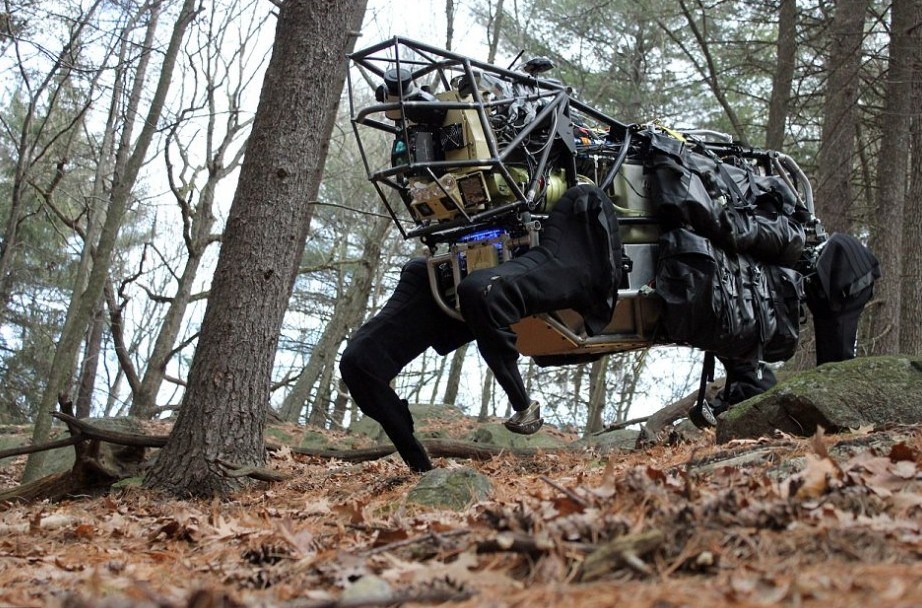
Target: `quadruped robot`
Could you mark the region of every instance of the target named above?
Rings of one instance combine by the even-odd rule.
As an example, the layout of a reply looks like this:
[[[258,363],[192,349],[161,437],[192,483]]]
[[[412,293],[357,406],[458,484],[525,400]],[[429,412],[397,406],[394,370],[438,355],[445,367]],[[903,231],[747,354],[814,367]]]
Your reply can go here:
[[[352,123],[369,179],[405,239],[418,239],[428,247],[427,264],[432,293],[440,308],[449,316],[461,320],[455,288],[469,272],[503,263],[540,243],[542,221],[567,189],[580,184],[593,184],[602,189],[615,205],[621,234],[623,274],[613,315],[604,331],[588,336],[579,313],[566,309],[528,317],[514,325],[519,353],[549,364],[579,362],[598,355],[628,351],[654,345],[684,343],[663,330],[664,303],[654,286],[662,234],[675,223],[664,214],[657,174],[651,164],[652,148],[690,149],[716,166],[733,168],[726,180],[706,184],[711,202],[718,208],[740,202],[734,194],[753,184],[754,176],[772,181],[803,229],[803,242],[796,265],[805,274],[827,238],[820,222],[815,218],[811,184],[795,161],[785,154],[734,142],[728,135],[706,130],[673,130],[658,124],[626,124],[579,100],[569,87],[545,75],[552,66],[546,59],[534,59],[506,69],[412,40],[396,37],[352,53],[348,85]]]

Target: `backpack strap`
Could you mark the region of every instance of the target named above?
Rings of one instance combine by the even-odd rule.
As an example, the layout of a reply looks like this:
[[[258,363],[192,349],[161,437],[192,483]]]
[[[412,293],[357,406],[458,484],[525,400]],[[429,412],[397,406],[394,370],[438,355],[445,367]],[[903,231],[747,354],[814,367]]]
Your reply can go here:
[[[699,385],[699,389],[696,401],[696,408],[700,408],[705,399],[705,395],[708,382],[712,382],[714,379],[715,363],[715,356],[713,352],[707,351],[705,354],[702,367],[702,372]]]
[[[703,362],[702,371],[696,403],[691,409],[688,416],[690,421],[698,428],[706,428],[716,426],[717,421],[713,411],[710,405],[705,398],[707,383],[714,380],[715,356],[713,352],[706,351]]]

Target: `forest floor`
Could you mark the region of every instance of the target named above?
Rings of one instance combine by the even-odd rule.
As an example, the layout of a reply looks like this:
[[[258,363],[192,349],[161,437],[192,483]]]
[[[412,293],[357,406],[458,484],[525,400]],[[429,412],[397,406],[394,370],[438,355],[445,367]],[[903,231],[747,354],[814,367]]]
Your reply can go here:
[[[547,606],[609,606],[671,608],[689,606],[922,607],[922,428],[901,428],[884,431],[864,429],[852,434],[801,439],[784,436],[715,446],[712,432],[691,443],[606,454],[590,451],[542,454],[530,457],[503,455],[480,463],[437,458],[438,467],[469,466],[492,480],[493,496],[460,512],[408,504],[405,496],[418,480],[394,457],[354,464],[303,457],[284,449],[271,455],[269,467],[292,475],[290,481],[256,485],[221,502],[168,499],[131,484],[104,495],[51,503],[6,506],[0,513],[0,606],[199,607],[235,606],[346,607],[394,605],[480,607]],[[0,487],[13,486],[23,459],[0,471]]]

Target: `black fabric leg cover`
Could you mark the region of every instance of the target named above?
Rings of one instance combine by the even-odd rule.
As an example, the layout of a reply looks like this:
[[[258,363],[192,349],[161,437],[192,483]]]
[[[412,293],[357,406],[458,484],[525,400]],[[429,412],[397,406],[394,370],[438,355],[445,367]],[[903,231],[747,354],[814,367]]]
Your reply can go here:
[[[760,394],[773,387],[777,382],[774,372],[767,366],[756,360],[735,360],[720,358],[726,372],[726,381],[725,388],[720,395],[723,402],[723,409]]]
[[[413,435],[413,421],[406,401],[399,398],[389,384],[405,366],[431,345],[443,355],[474,339],[466,325],[449,317],[434,302],[429,285],[425,261],[417,257],[404,266],[396,289],[381,311],[360,328],[351,339],[341,358],[340,369],[342,378],[359,408],[364,414],[379,422],[407,465],[416,472],[430,470],[432,466],[424,448]]]
[[[816,265],[816,271],[807,283],[805,291],[807,304],[813,316],[816,339],[817,365],[854,358],[859,318],[866,304],[873,295],[875,281],[882,275],[877,258],[855,237],[840,233],[834,233],[823,247]]]
[[[621,245],[617,222],[612,203],[597,187],[580,186],[568,190],[551,212],[543,228],[540,245],[520,256],[497,267],[472,272],[459,284],[458,293],[462,315],[477,341],[480,352],[509,398],[513,409],[520,412],[529,406],[530,400],[517,366],[516,336],[510,327],[525,316],[567,308],[574,309],[582,314],[591,334],[600,331],[610,320],[621,277]]]
[[[858,294],[851,306],[838,310],[831,310],[825,301],[813,301],[808,297],[808,305],[813,316],[816,344],[816,364],[820,365],[824,363],[842,361],[852,359],[856,356],[855,348],[860,317],[866,303],[872,295],[873,288],[867,288],[862,294]]]

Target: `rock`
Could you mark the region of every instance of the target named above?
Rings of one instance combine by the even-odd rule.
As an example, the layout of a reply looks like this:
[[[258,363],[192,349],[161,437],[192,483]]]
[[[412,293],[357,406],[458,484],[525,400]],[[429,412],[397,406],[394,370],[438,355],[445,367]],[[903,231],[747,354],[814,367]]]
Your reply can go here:
[[[617,429],[610,431],[591,435],[581,438],[572,444],[578,446],[596,447],[606,449],[613,449],[634,450],[640,432],[636,430],[626,429]]]
[[[685,441],[690,442],[695,441],[703,436],[703,431],[694,425],[691,421],[686,418],[678,422],[675,426],[672,432],[672,443],[683,442]]]
[[[770,434],[776,429],[794,435],[811,436],[820,425],[829,433],[869,426],[893,424],[922,424],[922,359],[902,356],[861,357],[848,361],[827,364],[794,376],[761,395],[736,405],[718,419],[716,440],[720,443],[739,438],[753,438]]]
[[[531,435],[523,435],[512,433],[499,423],[484,423],[471,433],[468,438],[471,442],[492,445],[503,448],[556,448],[566,446],[567,442],[543,430]]]
[[[135,461],[124,471],[123,455],[133,454],[126,462],[135,460],[135,449],[103,442],[100,448],[100,452],[97,458],[103,468],[114,473],[131,474],[137,470]],[[39,477],[69,470],[73,468],[75,460],[75,448],[70,446],[47,451]],[[144,434],[143,425],[138,419],[125,416],[105,418],[86,418],[84,421],[100,429],[133,434]],[[69,436],[66,426],[56,421],[48,441],[51,441]]]
[[[466,417],[466,414],[457,407],[448,405],[414,404],[409,408],[414,420],[414,427],[418,430],[432,421],[456,419]],[[352,423],[349,428],[350,432],[365,435],[378,443],[390,443],[380,424],[367,416],[363,417]],[[421,432],[419,436],[424,436]]]
[[[488,478],[468,467],[458,468],[439,468],[425,473],[407,495],[407,502],[433,507],[446,508],[457,511],[464,510],[473,503],[487,499],[492,492],[492,484]]]
[[[393,590],[388,582],[378,576],[366,574],[347,586],[343,591],[340,600],[343,603],[354,603],[357,605],[389,604],[389,600],[393,595]]]

